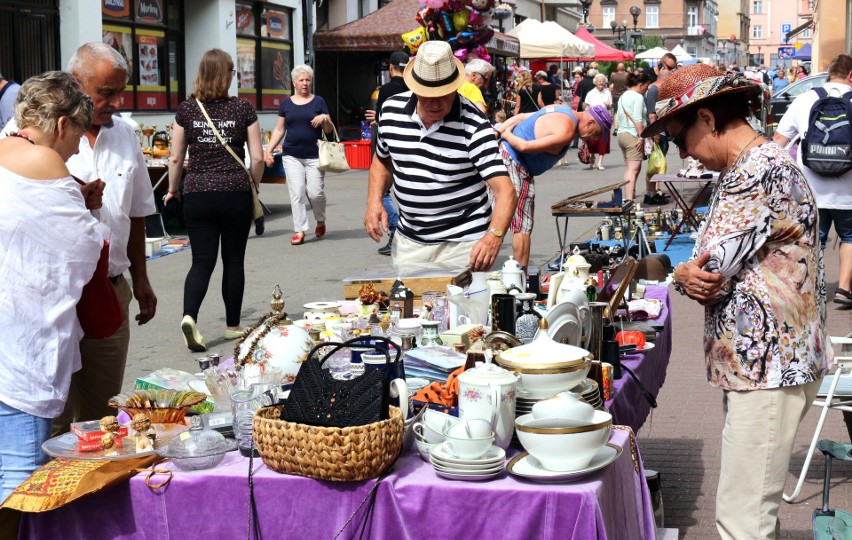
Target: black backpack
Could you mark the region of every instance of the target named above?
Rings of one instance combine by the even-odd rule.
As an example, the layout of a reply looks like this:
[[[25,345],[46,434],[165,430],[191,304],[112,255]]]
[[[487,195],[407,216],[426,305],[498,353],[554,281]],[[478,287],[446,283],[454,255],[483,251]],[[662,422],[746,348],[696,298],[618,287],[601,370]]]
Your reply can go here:
[[[822,87],[813,89],[819,97],[812,107],[809,116],[808,127],[802,138],[801,148],[803,164],[820,176],[838,177],[852,169],[852,108],[852,90],[840,96],[829,96],[826,90]]]

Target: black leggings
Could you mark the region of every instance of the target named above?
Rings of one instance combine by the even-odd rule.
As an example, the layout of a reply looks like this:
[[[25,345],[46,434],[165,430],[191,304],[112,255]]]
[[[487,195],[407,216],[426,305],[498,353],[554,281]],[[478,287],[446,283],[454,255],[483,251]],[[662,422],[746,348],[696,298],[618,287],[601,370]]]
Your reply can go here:
[[[197,321],[201,304],[207,292],[210,279],[215,267],[221,237],[221,256],[223,263],[222,295],[226,309],[226,325],[231,327],[240,325],[240,315],[245,283],[244,262],[248,237],[252,220],[252,193],[247,192],[203,192],[184,194],[184,216],[191,244],[192,264],[185,281],[183,312]]]

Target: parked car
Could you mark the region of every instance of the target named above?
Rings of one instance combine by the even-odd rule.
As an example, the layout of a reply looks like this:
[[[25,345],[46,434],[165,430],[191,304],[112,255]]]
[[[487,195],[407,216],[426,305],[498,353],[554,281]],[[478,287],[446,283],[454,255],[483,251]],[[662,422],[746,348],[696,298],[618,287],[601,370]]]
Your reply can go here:
[[[801,94],[814,88],[822,87],[828,79],[826,72],[822,72],[796,81],[777,92],[771,97],[770,104],[770,119],[769,124],[772,129],[775,128],[794,99]]]

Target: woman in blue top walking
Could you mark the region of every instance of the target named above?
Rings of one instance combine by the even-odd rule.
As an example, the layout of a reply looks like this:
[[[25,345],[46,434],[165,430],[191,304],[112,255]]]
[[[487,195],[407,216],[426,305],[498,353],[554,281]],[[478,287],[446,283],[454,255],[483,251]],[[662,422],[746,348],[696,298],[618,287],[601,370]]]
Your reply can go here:
[[[321,132],[331,133],[333,129],[328,107],[323,98],[312,93],[313,69],[306,65],[297,65],[291,73],[295,93],[282,103],[279,110],[279,119],[273,131],[264,156],[267,165],[272,166],[274,158],[271,153],[284,136],[282,161],[284,167],[290,196],[294,228],[291,245],[301,245],[304,241],[305,233],[309,228],[307,213],[307,202],[310,201],[316,223],[315,235],[321,239],[326,233],[325,213],[326,199],[324,188],[324,173],[318,169],[318,151],[317,140],[321,138]]]

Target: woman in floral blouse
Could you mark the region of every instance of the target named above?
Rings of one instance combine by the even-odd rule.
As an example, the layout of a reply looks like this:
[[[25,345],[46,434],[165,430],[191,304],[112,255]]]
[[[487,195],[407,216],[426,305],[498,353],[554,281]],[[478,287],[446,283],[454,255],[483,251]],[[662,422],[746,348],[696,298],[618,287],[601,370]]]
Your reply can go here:
[[[675,288],[705,306],[704,344],[708,382],[724,391],[725,423],[722,434],[721,470],[716,502],[716,525],[721,538],[774,538],[781,532],[778,511],[798,425],[812,403],[833,354],[825,329],[825,289],[822,253],[818,247],[817,210],[811,190],[799,169],[783,149],[756,133],[746,121],[759,101],[760,87],[733,74],[726,76],[707,65],[698,64],[680,69],[663,82],[657,107],[658,119],[644,130],[643,138],[665,131],[684,159],[687,155],[700,160],[709,170],[723,169],[690,261],[675,268]]]

